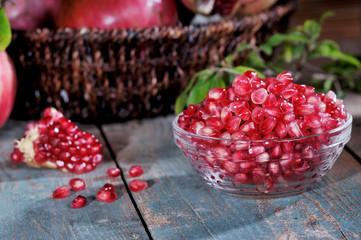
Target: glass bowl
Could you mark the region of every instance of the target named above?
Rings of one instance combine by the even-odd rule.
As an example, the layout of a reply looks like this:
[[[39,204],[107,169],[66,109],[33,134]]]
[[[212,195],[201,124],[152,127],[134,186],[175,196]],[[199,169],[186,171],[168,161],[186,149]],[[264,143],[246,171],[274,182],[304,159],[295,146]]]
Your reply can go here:
[[[337,128],[321,134],[317,134],[303,137],[272,140],[233,140],[200,136],[186,131],[178,126],[178,119],[181,114],[173,120],[173,128],[174,140],[176,144],[181,150],[199,176],[209,185],[217,189],[228,193],[244,195],[290,195],[300,193],[307,189],[322,179],[323,176],[330,170],[341,153],[345,145],[349,140],[351,135],[352,121],[352,117],[349,113],[345,123]]]

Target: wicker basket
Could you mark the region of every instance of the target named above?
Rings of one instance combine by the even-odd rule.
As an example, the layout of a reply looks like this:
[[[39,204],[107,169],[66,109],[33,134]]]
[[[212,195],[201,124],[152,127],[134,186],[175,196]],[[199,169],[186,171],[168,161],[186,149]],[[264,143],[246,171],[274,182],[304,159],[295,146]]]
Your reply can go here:
[[[12,116],[18,119],[39,118],[43,109],[49,106],[54,106],[68,117],[77,121],[98,123],[119,121],[134,118],[142,118],[168,114],[173,111],[175,98],[186,85],[191,75],[200,70],[218,62],[235,49],[238,44],[248,42],[252,40],[262,41],[271,34],[286,28],[290,14],[296,7],[296,0],[282,1],[271,9],[254,16],[235,18],[221,22],[198,26],[194,25],[158,28],[139,30],[115,30],[111,31],[80,29],[82,30],[64,29],[52,30],[46,29],[24,32],[17,31],[13,33],[13,41],[8,50],[14,62],[18,76],[19,86],[17,98]],[[242,53],[237,59],[242,59]]]

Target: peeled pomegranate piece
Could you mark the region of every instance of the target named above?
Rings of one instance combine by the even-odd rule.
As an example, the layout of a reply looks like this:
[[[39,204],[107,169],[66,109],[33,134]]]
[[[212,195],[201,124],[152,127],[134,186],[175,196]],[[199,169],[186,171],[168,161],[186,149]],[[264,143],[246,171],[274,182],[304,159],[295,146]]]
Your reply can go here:
[[[81,130],[61,113],[53,108],[47,108],[42,119],[36,123],[29,123],[23,138],[15,142],[14,152],[11,155],[11,159],[15,162],[22,162],[32,167],[41,168],[41,167],[50,168],[57,168],[63,171],[79,174],[92,171],[97,165],[101,163],[103,159],[102,152],[102,144],[92,134]]]

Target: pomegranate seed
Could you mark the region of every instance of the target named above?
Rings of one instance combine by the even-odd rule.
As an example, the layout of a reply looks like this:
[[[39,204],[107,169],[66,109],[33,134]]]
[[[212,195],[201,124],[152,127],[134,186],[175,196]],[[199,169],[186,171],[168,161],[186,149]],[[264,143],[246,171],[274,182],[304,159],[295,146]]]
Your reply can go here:
[[[207,97],[207,98],[216,100],[217,101],[221,101],[225,99],[226,97],[226,92],[224,88],[213,88],[208,92]]]
[[[277,100],[276,101],[276,96],[272,93],[268,93],[268,95],[265,101],[262,105],[264,107],[268,107],[273,106],[275,105]]]
[[[120,176],[121,172],[122,171],[118,168],[111,168],[107,170],[107,175],[110,177],[116,177]]]
[[[221,112],[221,120],[223,123],[224,124],[228,123],[228,122],[232,117],[232,113],[229,109],[228,107],[223,107],[222,111]]]
[[[297,115],[301,115],[303,116],[308,115],[314,113],[314,107],[312,105],[308,104],[301,104],[303,105],[299,105],[295,107],[294,112]]]
[[[321,122],[321,118],[319,116],[312,114],[310,115],[308,115],[304,117],[304,120],[306,124],[312,128],[318,128],[322,126]]]
[[[266,89],[262,88],[259,89],[255,91],[251,94],[251,99],[254,104],[260,104],[260,105],[264,103],[265,102],[268,95],[268,93]]]
[[[71,206],[73,208],[80,208],[85,207],[87,202],[87,198],[81,195],[78,195],[73,201],[72,199]]]
[[[288,99],[292,98],[296,93],[297,95],[297,90],[293,88],[288,88],[282,91],[282,96],[284,99]]]
[[[244,173],[238,173],[234,175],[234,182],[237,183],[245,184],[249,182],[250,179],[248,175]]]
[[[264,109],[266,115],[271,116],[269,117],[281,118],[283,115],[281,109],[277,107],[269,107]]]
[[[133,180],[129,183],[129,187],[130,191],[135,192],[141,191],[147,188],[148,186],[147,182],[142,180]]]
[[[282,144],[282,148],[285,153],[291,153],[293,150],[293,144],[290,142],[283,142]]]
[[[214,128],[220,131],[221,130],[225,127],[224,126],[222,122],[216,118],[212,117],[209,118],[205,120],[206,124],[206,125]]]
[[[272,176],[277,177],[281,175],[280,167],[278,162],[270,162],[268,166],[269,170],[269,172]]]
[[[225,170],[230,173],[237,173],[239,170],[239,164],[236,163],[231,161],[225,161],[221,164],[221,168]]]
[[[284,115],[283,120],[287,123],[289,123],[295,120],[295,115],[292,113],[288,113]]]
[[[62,186],[58,188],[53,192],[53,199],[62,199],[67,198],[70,194],[70,188],[66,186]]]
[[[228,140],[224,140],[220,141],[220,144],[226,146],[230,146],[232,143],[232,141],[230,141],[231,137],[231,134],[228,132],[224,132],[218,136],[220,137],[218,138],[225,139],[230,139]]]
[[[81,191],[85,190],[86,186],[85,181],[83,179],[77,178],[72,178],[71,180],[70,178],[69,185],[73,190],[77,192],[77,191]]]
[[[238,117],[232,117],[230,121],[229,120],[225,127],[228,132],[233,133],[237,132],[239,129],[239,127],[242,121],[242,119]]]
[[[260,123],[259,128],[260,132],[264,134],[268,134],[268,133],[272,132],[276,124],[277,123],[276,118],[272,117],[267,117],[264,121]]]
[[[251,156],[255,156],[260,155],[260,154],[265,152],[265,147],[263,146],[254,146],[249,149],[249,153]]]
[[[249,122],[246,122],[240,126],[239,130],[249,135],[253,134],[256,130],[255,124],[253,122],[247,121]]]
[[[306,97],[302,94],[298,93],[292,97],[292,104],[295,105],[305,104],[306,102]]]
[[[230,150],[228,147],[223,146],[219,145],[220,146],[215,146],[215,147],[211,149],[211,153],[213,157],[217,158],[219,160],[223,160],[221,161],[227,160],[230,156],[231,155]]]
[[[245,160],[249,158],[250,157],[248,151],[235,151],[232,155],[232,160],[235,162],[240,162]]]
[[[279,81],[285,84],[287,84],[292,83],[293,79],[292,75],[290,75],[292,74],[286,71],[285,71],[281,73],[275,78]]]
[[[260,163],[264,163],[269,161],[269,154],[265,152],[263,153],[262,153],[256,156],[255,158],[256,162]]]
[[[201,128],[205,127],[205,123],[201,121],[195,121],[195,122],[191,124],[190,129],[191,129],[193,133],[198,134],[198,132]]]
[[[15,151],[11,153],[11,160],[15,162],[20,162],[22,159],[23,155],[17,148]]]
[[[259,78],[257,72],[253,71],[247,71],[243,73],[245,74],[244,75],[250,79],[250,81],[259,80]]]
[[[301,130],[300,129],[299,125],[295,122],[290,122],[292,123],[289,123],[287,127],[288,129],[288,134],[292,137],[299,137],[303,136],[303,134]]]
[[[283,138],[286,137],[287,133],[287,125],[281,120],[277,122],[275,128],[275,132],[279,138]]]
[[[282,112],[282,113],[286,114],[284,113],[292,113],[294,109],[293,105],[290,103],[284,100],[280,100],[277,102],[279,105],[279,107]]]
[[[115,188],[113,184],[107,183],[105,184],[104,185],[100,190],[107,191],[115,191]]]
[[[237,76],[236,76],[232,83],[232,87],[234,88],[235,93],[241,96],[244,96],[248,94],[251,88],[249,81],[249,78],[244,75],[239,75]]]
[[[209,126],[206,126],[198,130],[198,134],[202,136],[209,137],[218,137],[220,133],[218,132],[220,131],[214,128]]]
[[[142,175],[143,174],[143,170],[142,166],[138,165],[134,165],[130,167],[129,172],[130,177],[137,177]]]
[[[271,153],[272,157],[273,157],[277,158],[281,156],[282,152],[282,149],[280,144],[277,145],[272,149]]]
[[[239,166],[240,168],[240,172],[244,173],[248,173],[252,171],[257,165],[255,162],[240,162]]]
[[[264,122],[264,109],[260,107],[256,106],[252,111],[251,118],[254,123],[258,124],[262,122],[263,120]]]
[[[113,191],[108,190],[108,191],[101,189],[100,189],[96,195],[96,199],[99,201],[109,203],[114,202],[117,198],[117,194]]]

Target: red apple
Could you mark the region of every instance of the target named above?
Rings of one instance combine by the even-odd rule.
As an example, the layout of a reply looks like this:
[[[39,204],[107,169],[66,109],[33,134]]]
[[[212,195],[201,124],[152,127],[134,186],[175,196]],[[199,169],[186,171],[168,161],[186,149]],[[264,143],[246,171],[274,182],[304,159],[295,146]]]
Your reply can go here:
[[[7,120],[12,110],[14,103],[16,94],[17,84],[15,69],[11,60],[7,54],[5,50],[0,53],[0,108],[1,112],[0,117],[0,129]]]

